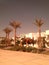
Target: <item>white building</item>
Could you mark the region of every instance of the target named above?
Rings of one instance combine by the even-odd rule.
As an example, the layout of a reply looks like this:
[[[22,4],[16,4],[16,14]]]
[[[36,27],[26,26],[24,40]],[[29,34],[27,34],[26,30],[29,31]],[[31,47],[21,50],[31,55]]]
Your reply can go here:
[[[28,37],[32,39],[32,38],[37,39],[39,37],[38,32],[37,33],[33,33],[21,34],[20,36],[21,38],[26,37],[27,38]],[[47,37],[48,34],[49,36],[49,30],[44,31],[46,32],[41,32],[41,36],[43,37]]]

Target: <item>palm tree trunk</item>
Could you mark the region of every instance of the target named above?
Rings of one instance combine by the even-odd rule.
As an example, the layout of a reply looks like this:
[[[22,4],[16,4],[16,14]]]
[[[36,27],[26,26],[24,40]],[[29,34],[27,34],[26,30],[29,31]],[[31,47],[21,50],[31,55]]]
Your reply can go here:
[[[14,42],[16,46],[16,27],[14,30],[15,35],[14,33]]]
[[[6,36],[5,41],[7,47],[7,38],[8,36],[6,32]]]
[[[39,48],[41,48],[41,30],[39,26],[39,33],[38,44]]]
[[[39,26],[39,37],[41,37],[41,30]]]
[[[6,34],[6,40],[7,38],[7,32]]]
[[[9,36],[9,32],[7,35],[7,40],[9,46],[10,43]]]

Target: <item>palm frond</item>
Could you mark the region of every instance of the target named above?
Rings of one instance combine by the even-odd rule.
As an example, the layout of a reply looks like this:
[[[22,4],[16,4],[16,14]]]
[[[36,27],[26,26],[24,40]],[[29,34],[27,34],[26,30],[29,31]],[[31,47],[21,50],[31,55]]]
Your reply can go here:
[[[14,28],[20,28],[21,23],[20,22],[12,21],[14,22],[10,22],[10,25]]]

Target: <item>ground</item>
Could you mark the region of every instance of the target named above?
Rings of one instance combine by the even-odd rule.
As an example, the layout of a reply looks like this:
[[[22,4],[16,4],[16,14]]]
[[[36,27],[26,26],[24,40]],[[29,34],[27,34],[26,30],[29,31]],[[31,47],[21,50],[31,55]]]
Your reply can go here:
[[[37,54],[32,53],[24,52],[15,51],[3,50],[0,49],[0,65],[49,65],[49,55],[39,54],[35,53]]]

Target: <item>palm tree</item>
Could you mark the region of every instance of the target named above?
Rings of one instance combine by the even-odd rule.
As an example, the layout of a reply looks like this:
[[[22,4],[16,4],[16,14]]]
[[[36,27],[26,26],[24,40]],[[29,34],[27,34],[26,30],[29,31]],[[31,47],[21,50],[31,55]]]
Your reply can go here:
[[[22,23],[14,21],[12,22],[10,22],[10,24],[14,29],[14,42],[16,46],[16,36],[17,38],[16,33],[16,29],[19,28],[20,28],[20,24]]]
[[[38,42],[39,47],[41,47],[41,43],[40,45],[41,41],[41,27],[43,24],[42,20],[40,19],[39,21],[37,18],[35,24],[38,28],[39,35]]]
[[[6,39],[5,40],[7,41],[6,45],[9,44],[9,35],[12,30],[11,28],[7,27],[4,29],[4,31],[6,34]]]

